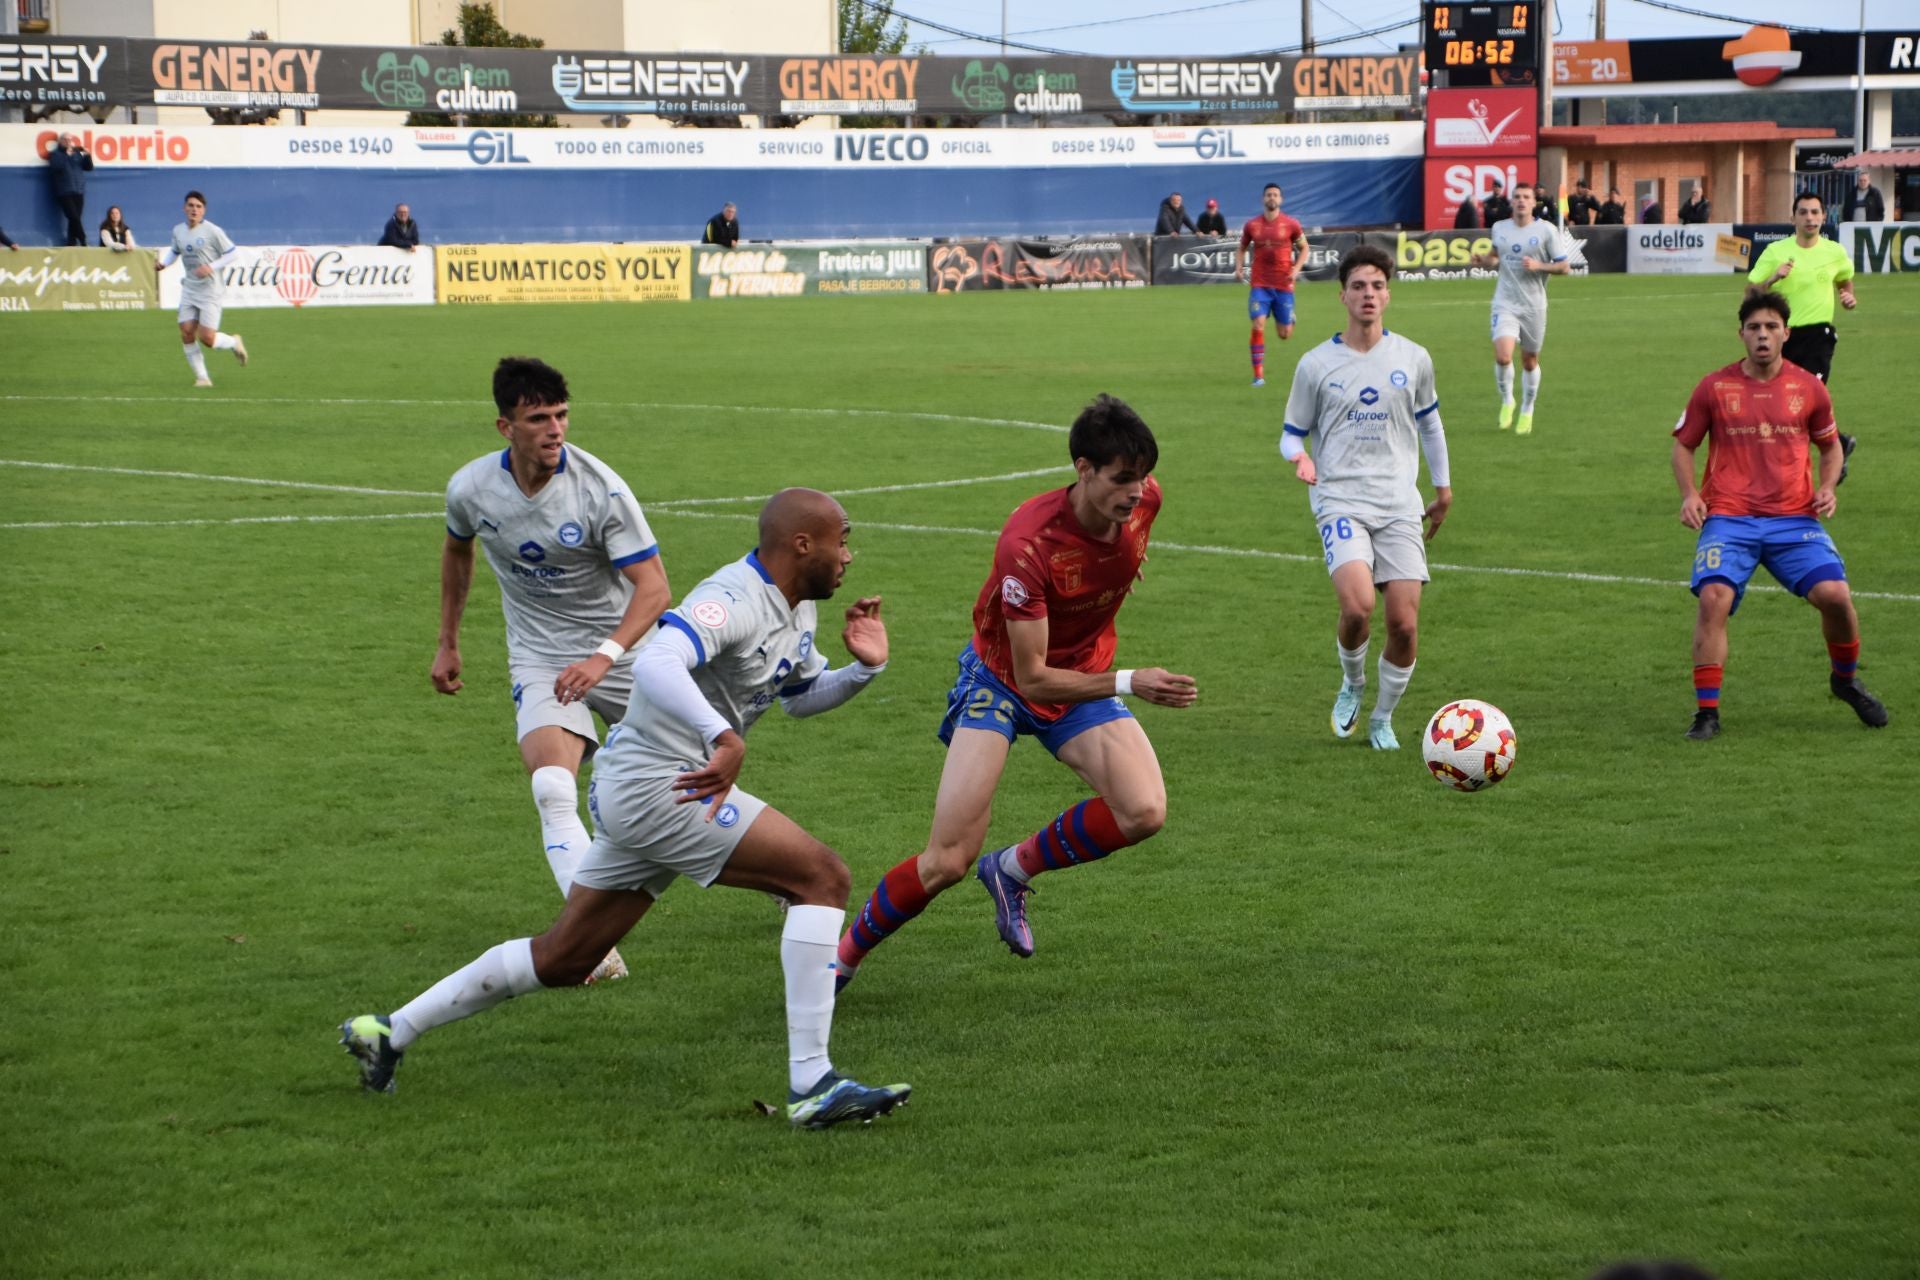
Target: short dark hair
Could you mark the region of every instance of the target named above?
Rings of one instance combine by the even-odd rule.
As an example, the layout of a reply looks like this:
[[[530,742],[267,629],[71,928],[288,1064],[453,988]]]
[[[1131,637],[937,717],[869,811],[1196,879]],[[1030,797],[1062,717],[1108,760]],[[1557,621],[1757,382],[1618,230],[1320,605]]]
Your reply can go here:
[[[1370,266],[1379,269],[1388,281],[1393,279],[1394,263],[1392,255],[1384,248],[1378,245],[1362,244],[1348,251],[1341,260],[1338,270],[1339,283],[1344,288],[1352,272],[1357,268]]]
[[[1589,179],[1582,178],[1577,180],[1575,185],[1577,189],[1588,189],[1590,186]]]
[[[189,200],[199,200],[204,206],[208,203],[205,196],[197,190],[190,190],[183,198],[183,204]]]
[[[1150,428],[1132,407],[1117,397],[1103,392],[1084,408],[1074,421],[1069,433],[1070,456],[1073,460],[1086,459],[1098,470],[1118,460],[1137,463],[1144,472],[1151,472],[1157,463],[1158,454],[1157,443]]]
[[[1815,190],[1807,189],[1799,192],[1794,199],[1792,208],[1796,213],[1801,202],[1811,200],[1818,206],[1824,214],[1825,206],[1823,197]]]
[[[1270,181],[1262,187],[1263,196],[1265,190],[1270,189],[1278,191],[1283,191],[1279,183]]]
[[[1785,297],[1776,291],[1753,293],[1744,298],[1739,308],[1739,319],[1742,327],[1753,313],[1762,310],[1772,310],[1778,315],[1783,325],[1790,323],[1790,305]]]
[[[537,407],[566,403],[571,398],[564,375],[539,359],[527,357],[505,357],[500,360],[493,374],[493,397],[500,416],[509,417],[522,405]]]

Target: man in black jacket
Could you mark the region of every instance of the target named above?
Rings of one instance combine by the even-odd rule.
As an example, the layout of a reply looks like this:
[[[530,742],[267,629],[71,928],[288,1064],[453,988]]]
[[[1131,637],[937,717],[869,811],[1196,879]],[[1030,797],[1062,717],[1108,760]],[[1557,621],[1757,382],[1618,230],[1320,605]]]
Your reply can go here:
[[[1882,194],[1873,186],[1868,171],[1863,168],[1858,171],[1856,186],[1848,191],[1843,204],[1841,221],[1881,222],[1885,220],[1885,206]]]
[[[1595,225],[1625,225],[1625,207],[1618,187],[1609,188],[1607,200],[1600,204],[1595,219]]]
[[[1490,229],[1498,222],[1512,217],[1512,206],[1505,194],[1501,183],[1496,180],[1492,184],[1492,190],[1483,203],[1482,210],[1482,225]]]
[[[1454,224],[1455,229],[1475,229],[1480,226],[1478,209],[1470,192],[1458,206]]]
[[[737,217],[737,206],[730,201],[707,222],[703,236],[703,243],[732,248],[740,238],[740,229]]]
[[[1601,202],[1594,197],[1587,179],[1577,180],[1575,194],[1569,198],[1566,222],[1570,226],[1592,225],[1601,208]]]
[[[402,203],[397,205],[394,214],[386,223],[378,245],[402,248],[411,253],[417,249],[420,238],[418,224],[411,218],[409,205]]]
[[[1681,206],[1678,216],[1680,224],[1697,225],[1711,221],[1711,209],[1710,202],[1705,196],[1701,185],[1696,183],[1692,186],[1689,200]]]
[[[1161,202],[1153,235],[1178,235],[1183,227],[1190,232],[1195,230],[1194,224],[1183,206],[1183,198],[1180,192],[1173,192]]]
[[[1227,223],[1216,199],[1210,198],[1207,202],[1206,207],[1197,222],[1197,230],[1199,234],[1216,237],[1224,237],[1227,233]]]
[[[54,196],[66,219],[66,246],[87,246],[92,242],[82,220],[85,197],[87,175],[94,167],[93,158],[72,132],[62,132],[55,147],[48,155]]]

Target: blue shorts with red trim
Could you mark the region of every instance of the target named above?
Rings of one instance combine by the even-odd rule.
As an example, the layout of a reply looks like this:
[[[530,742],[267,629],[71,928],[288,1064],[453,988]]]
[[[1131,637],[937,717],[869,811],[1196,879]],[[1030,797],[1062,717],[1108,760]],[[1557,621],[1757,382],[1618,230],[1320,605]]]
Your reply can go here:
[[[941,742],[950,745],[956,729],[982,729],[999,733],[1011,743],[1021,733],[1034,737],[1054,756],[1068,741],[1101,724],[1133,716],[1123,700],[1116,696],[1072,705],[1056,719],[1048,720],[1035,713],[1021,697],[988,669],[970,642],[958,655],[959,676],[949,695],[948,709],[937,732]]]
[[[1289,325],[1295,324],[1295,296],[1292,290],[1282,290],[1264,287],[1252,287],[1249,297],[1249,319],[1258,322],[1271,314],[1278,325]]]
[[[1696,596],[1709,582],[1721,582],[1735,589],[1734,610],[1738,609],[1752,574],[1762,566],[1790,593],[1802,597],[1822,581],[1846,580],[1845,566],[1827,530],[1814,517],[1710,516],[1700,530],[1690,586]]]

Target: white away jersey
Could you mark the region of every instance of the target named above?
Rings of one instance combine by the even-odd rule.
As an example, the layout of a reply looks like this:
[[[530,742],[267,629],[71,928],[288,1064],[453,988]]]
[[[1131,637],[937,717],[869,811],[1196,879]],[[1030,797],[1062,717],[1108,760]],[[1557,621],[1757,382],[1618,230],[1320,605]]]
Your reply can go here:
[[[511,471],[509,449],[480,457],[454,474],[446,492],[448,534],[465,542],[478,537],[500,585],[510,662],[567,665],[587,657],[618,625],[632,596],[632,586],[620,569],[658,555],[658,546],[629,487],[609,466],[579,448],[567,445],[557,471],[534,497],[522,493]]]
[[[194,274],[200,266],[212,266],[214,262],[233,250],[235,246],[222,228],[204,219],[192,229],[183,221],[173,229],[171,246],[182,272],[182,293],[200,299],[215,299],[221,295],[222,287],[218,273],[203,279]]]
[[[1424,347],[1384,330],[1380,341],[1364,354],[1353,351],[1339,334],[1304,354],[1297,367],[1285,411],[1285,432],[1308,439],[1318,481],[1308,489],[1314,516],[1347,515],[1380,519],[1421,516],[1424,506],[1418,488],[1420,421],[1439,409],[1432,361]]]
[[[755,552],[715,572],[689,592],[679,605],[663,614],[657,626],[677,629],[691,639],[700,664],[690,673],[703,698],[742,737],[779,696],[803,693],[828,666],[815,644],[817,604],[807,599],[791,609]],[[625,717],[596,764],[596,776],[604,776],[610,764],[617,770],[644,771],[648,763],[680,770],[706,760],[711,752],[695,727],[657,709],[637,683]]]
[[[1499,260],[1498,273],[1492,304],[1493,311],[1543,313],[1547,302],[1545,273],[1527,270],[1522,264],[1526,257],[1552,262],[1567,261],[1569,254],[1566,235],[1555,225],[1536,218],[1522,230],[1511,219],[1500,220],[1489,231]]]

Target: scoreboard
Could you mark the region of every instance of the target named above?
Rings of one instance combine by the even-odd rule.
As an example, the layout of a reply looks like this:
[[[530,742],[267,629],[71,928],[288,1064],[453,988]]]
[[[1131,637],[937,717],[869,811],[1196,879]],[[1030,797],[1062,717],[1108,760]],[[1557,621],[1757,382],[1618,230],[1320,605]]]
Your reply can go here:
[[[1536,0],[1516,0],[1510,3],[1458,3],[1453,0],[1423,0],[1424,57],[1430,88],[1464,88],[1498,86],[1536,86],[1540,83],[1544,45],[1538,25],[1544,16],[1544,5]]]

